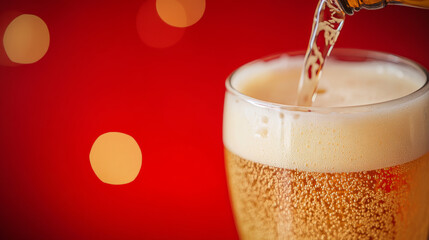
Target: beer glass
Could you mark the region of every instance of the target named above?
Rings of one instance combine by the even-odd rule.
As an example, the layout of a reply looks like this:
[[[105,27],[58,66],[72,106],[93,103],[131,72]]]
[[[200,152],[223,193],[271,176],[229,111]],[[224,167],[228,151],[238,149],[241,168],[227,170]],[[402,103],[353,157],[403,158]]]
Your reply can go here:
[[[427,239],[429,227],[429,88],[427,71],[419,65],[407,59],[384,53],[370,51],[346,49],[335,49],[327,61],[314,104],[310,107],[299,107],[294,105],[303,59],[302,54],[284,54],[254,61],[239,68],[226,80],[226,88],[223,125],[223,137],[226,167],[231,203],[238,232],[241,239]]]

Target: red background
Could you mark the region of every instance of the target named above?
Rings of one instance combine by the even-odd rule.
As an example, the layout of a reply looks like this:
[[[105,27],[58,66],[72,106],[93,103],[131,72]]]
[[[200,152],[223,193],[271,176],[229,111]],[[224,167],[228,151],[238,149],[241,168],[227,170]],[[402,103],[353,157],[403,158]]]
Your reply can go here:
[[[137,32],[136,21],[140,6],[147,1],[62,1],[15,0],[2,2],[0,13],[20,12],[38,15],[45,21],[50,31],[51,45],[45,57],[35,64],[15,66],[0,65],[0,239],[238,239],[230,206],[224,169],[221,131],[225,78],[237,67],[251,60],[275,53],[305,49],[308,42],[316,1],[296,1],[274,0],[260,1],[238,0],[207,0],[205,14],[199,22],[186,29],[181,40],[169,48],[153,48],[141,41]],[[378,50],[406,56],[429,68],[429,10],[393,6],[377,11],[362,11],[347,18],[337,46]],[[104,184],[94,175],[89,162],[89,152],[94,141],[99,135],[113,131],[127,133],[135,138],[142,150],[143,160],[141,172],[133,183],[117,186]],[[4,32],[5,23],[1,22],[0,31]]]

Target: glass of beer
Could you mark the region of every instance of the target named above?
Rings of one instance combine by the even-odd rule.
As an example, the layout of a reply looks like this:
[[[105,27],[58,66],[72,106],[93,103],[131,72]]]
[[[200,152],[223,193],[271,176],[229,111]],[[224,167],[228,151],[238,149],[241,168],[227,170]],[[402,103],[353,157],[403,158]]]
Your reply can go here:
[[[428,73],[423,67],[407,59],[388,54],[370,51],[338,49],[329,57],[312,107],[300,107],[295,105],[304,54],[284,54],[254,61],[239,68],[227,79],[223,123],[223,139],[225,151],[225,161],[231,201],[238,233],[241,239],[427,239],[429,228],[429,92]]]

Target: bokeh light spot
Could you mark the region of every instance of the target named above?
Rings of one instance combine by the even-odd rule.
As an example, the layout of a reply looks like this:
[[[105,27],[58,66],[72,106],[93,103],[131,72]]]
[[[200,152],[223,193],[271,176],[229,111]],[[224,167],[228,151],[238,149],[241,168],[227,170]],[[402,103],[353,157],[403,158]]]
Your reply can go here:
[[[115,132],[109,132],[99,136],[94,143],[90,152],[90,163],[92,168],[96,175],[102,182],[115,185],[127,184],[131,182],[136,178],[140,171],[142,163],[142,154],[139,146],[133,137],[123,133]]]
[[[34,63],[41,59],[46,53],[49,47],[50,41],[50,37],[48,28],[45,22],[37,16],[29,14],[22,14],[14,19],[8,26],[5,31],[3,38],[4,49],[9,59],[13,62],[23,64],[29,64]]]
[[[200,20],[203,15],[205,10],[206,4],[205,0],[156,0],[156,8],[159,15],[162,20],[168,24],[175,27],[188,27],[194,24]]]
[[[141,40],[146,44],[151,47],[160,48],[164,48],[169,47],[175,44],[183,37],[184,33],[184,28],[173,27],[163,22],[157,13],[156,8],[156,4],[155,0],[148,0],[143,2],[141,6],[137,15],[136,22],[137,31]]]

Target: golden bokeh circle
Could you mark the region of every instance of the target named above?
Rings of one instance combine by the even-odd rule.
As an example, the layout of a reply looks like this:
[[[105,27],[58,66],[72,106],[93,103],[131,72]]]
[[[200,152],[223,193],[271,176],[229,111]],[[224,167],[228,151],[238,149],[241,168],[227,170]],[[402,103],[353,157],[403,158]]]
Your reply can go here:
[[[45,55],[48,50],[50,42],[50,36],[48,28],[45,22],[37,16],[29,14],[22,14],[10,22],[5,31],[3,38],[4,49],[11,62],[22,64],[29,64],[37,62]]]
[[[142,154],[139,146],[133,137],[124,133],[116,132],[109,132],[99,136],[94,143],[90,151],[90,163],[92,168],[96,175],[102,182],[115,185],[127,184],[131,182],[136,178],[140,171],[142,163]]]

